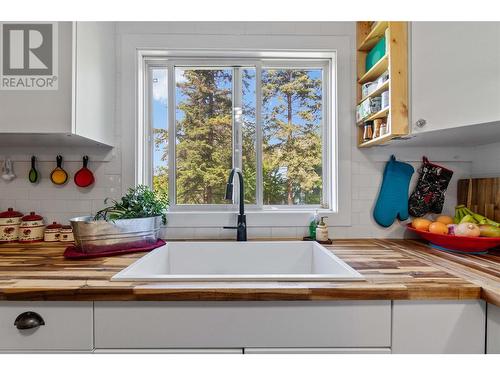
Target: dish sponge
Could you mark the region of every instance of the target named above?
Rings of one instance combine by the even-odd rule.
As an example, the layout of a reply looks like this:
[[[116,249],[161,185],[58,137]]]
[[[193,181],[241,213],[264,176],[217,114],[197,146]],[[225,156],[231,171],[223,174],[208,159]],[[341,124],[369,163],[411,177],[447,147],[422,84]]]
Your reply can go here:
[[[409,184],[414,171],[414,167],[407,163],[396,161],[395,155],[392,155],[386,165],[384,171],[382,184],[373,213],[373,217],[378,224],[384,227],[388,227],[392,225],[396,218],[400,220],[405,220],[409,218],[408,207],[408,194]]]

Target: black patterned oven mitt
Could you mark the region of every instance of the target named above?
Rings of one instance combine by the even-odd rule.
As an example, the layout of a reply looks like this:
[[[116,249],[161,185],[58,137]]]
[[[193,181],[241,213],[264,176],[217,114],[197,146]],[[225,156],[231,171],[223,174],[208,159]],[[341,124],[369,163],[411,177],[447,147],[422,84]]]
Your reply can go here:
[[[409,214],[415,217],[421,217],[430,212],[438,214],[442,212],[445,197],[445,193],[454,172],[437,164],[430,163],[428,159],[424,155],[423,159],[423,163],[419,171],[419,178],[415,189],[409,199]]]

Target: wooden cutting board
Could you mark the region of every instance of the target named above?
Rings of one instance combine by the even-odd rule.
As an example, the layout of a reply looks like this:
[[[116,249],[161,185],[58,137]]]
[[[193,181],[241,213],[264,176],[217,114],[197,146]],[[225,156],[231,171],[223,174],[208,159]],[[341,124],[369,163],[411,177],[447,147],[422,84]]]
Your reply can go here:
[[[495,178],[484,178],[462,179],[458,181],[457,196],[457,204],[464,204],[471,210],[495,221],[500,222],[500,177]]]

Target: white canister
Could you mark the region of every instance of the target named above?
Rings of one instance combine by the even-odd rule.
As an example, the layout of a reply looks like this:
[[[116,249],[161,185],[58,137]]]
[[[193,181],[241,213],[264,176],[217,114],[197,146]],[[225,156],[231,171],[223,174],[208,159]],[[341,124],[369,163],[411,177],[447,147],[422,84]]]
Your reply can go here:
[[[39,215],[35,214],[35,212],[31,212],[30,214],[23,217],[19,229],[19,242],[27,243],[28,242],[34,242],[43,241],[44,237],[44,232],[45,226],[43,222],[43,217]]]
[[[14,210],[13,208],[8,208],[8,210],[0,213],[0,243],[13,242],[18,240],[19,232],[19,228],[23,214]]]
[[[47,242],[58,242],[60,239],[60,233],[62,226],[63,225],[56,223],[58,222],[53,222],[53,223],[49,225],[45,228],[44,235],[44,241]]]
[[[389,91],[383,91],[381,95],[381,108],[384,109],[389,107]]]
[[[371,94],[374,90],[375,92],[376,86],[377,86],[375,82],[367,82],[361,86],[362,94],[362,98],[364,98]]]
[[[60,242],[73,242],[74,240],[74,236],[72,231],[72,227],[69,225],[64,225],[66,226],[62,226],[60,233]]]

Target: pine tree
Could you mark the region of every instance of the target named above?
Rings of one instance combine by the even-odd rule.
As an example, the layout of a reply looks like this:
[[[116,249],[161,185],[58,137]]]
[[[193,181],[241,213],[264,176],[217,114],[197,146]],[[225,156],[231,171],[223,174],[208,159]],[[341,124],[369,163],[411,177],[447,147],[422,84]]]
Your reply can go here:
[[[295,69],[270,69],[263,71],[262,77],[263,81],[262,85],[264,122],[263,126],[264,168],[264,195],[268,203],[293,205],[297,201],[303,203],[320,204],[322,150],[320,133],[321,111],[321,81],[310,77],[308,71]],[[285,190],[281,197],[277,196],[281,190]]]
[[[154,190],[163,194],[168,197],[168,132],[166,129],[158,128],[153,129],[154,141],[155,152],[160,151],[161,153],[161,161],[166,162],[166,166],[161,165],[156,167],[153,174],[153,188]]]
[[[224,197],[227,174],[232,165],[232,138],[231,134],[232,120],[232,109],[231,86],[232,75],[230,70],[185,70],[184,75],[184,81],[177,83],[177,87],[181,92],[183,98],[178,105],[178,110],[184,114],[176,124],[176,143],[177,204],[216,204],[225,203]]]
[[[254,82],[256,77],[254,68],[242,69],[242,88],[243,92],[242,105],[242,168],[245,184],[245,203],[256,204],[257,176],[256,138],[256,123],[255,119],[256,113],[255,93]]]

